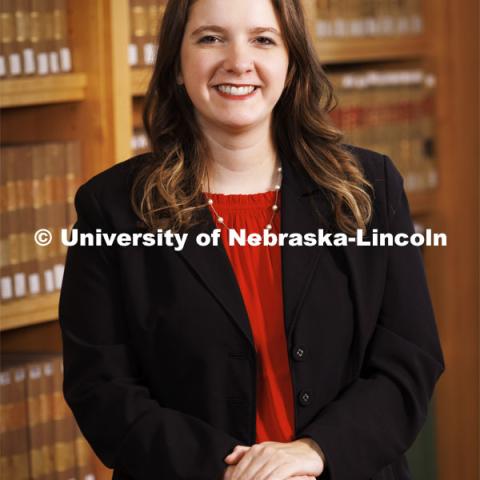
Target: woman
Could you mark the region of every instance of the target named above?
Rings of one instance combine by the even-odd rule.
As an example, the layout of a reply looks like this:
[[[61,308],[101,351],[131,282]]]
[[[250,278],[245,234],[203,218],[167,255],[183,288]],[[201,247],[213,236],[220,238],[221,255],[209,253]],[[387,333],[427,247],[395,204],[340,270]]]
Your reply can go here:
[[[78,232],[129,233],[168,231],[180,234],[165,246],[69,246],[60,302],[60,317],[64,346],[65,396],[92,448],[118,479],[273,480],[323,478],[333,480],[403,480],[411,478],[404,454],[422,427],[434,386],[444,365],[420,254],[415,247],[305,246],[241,246],[229,243],[229,231],[303,234],[316,231],[353,233],[357,230],[414,233],[401,176],[388,157],[341,143],[342,135],[328,121],[333,95],[307,34],[299,0],[177,0],[167,5],[159,39],[160,49],[146,101],[144,120],[154,151],[110,167],[80,187],[75,198]],[[221,242],[200,246],[194,239],[220,228]]]

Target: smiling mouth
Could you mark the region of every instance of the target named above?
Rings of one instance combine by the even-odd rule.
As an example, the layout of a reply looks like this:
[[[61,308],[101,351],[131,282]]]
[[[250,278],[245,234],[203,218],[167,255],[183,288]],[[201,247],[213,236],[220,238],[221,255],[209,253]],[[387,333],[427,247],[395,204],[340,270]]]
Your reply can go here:
[[[241,97],[250,95],[256,91],[260,87],[253,85],[237,86],[227,85],[218,85],[213,87],[219,92],[225,95]]]

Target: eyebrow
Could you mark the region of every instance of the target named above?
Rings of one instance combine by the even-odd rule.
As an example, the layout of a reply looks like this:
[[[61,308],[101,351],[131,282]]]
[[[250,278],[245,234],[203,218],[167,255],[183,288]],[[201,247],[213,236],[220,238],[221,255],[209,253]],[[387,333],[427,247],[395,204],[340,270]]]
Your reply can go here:
[[[194,30],[191,35],[192,37],[200,34],[205,31],[211,31],[223,33],[226,31],[224,28],[217,25],[204,25]],[[266,32],[272,33],[280,37],[280,32],[273,27],[263,27],[259,26],[255,27],[249,29],[248,32],[254,34],[258,34]]]

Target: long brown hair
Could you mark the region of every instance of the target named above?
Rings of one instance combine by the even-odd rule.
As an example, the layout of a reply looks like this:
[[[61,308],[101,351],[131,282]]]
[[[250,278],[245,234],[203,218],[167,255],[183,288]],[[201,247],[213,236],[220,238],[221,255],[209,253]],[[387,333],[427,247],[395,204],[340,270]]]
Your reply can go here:
[[[297,163],[326,192],[338,229],[353,234],[356,228],[364,229],[372,215],[372,201],[368,191],[371,187],[355,157],[342,144],[343,135],[332,123],[328,115],[337,105],[332,86],[321,65],[307,30],[300,0],[271,0],[279,19],[289,55],[289,64],[284,91],[271,113],[275,147],[282,157]],[[207,205],[202,194],[202,181],[205,175],[209,151],[206,141],[195,119],[194,107],[183,85],[176,84],[180,69],[180,50],[190,8],[196,0],[170,0],[166,7],[158,39],[159,50],[146,97],[143,118],[144,125],[151,144],[152,154],[140,169],[133,184],[131,201],[135,212],[149,229],[168,228],[176,231],[196,224],[196,213]]]

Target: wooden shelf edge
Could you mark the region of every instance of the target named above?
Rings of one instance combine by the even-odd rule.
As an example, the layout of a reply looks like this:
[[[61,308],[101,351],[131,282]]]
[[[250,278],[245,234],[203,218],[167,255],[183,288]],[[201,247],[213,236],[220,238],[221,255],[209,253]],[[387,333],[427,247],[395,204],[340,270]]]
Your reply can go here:
[[[70,102],[75,101],[83,101],[86,97],[87,76],[83,73],[71,73],[67,74],[51,75],[43,77],[40,76],[6,79],[0,81],[0,108],[9,108],[33,105]]]
[[[426,36],[422,35],[415,36],[395,37],[350,38],[346,39],[323,39],[319,38],[315,39],[315,46],[319,55],[320,59],[323,64],[349,63],[384,60],[383,61],[424,57],[429,53],[429,49]]]
[[[4,331],[13,329],[47,322],[57,320],[58,316],[58,306],[60,293],[58,291],[53,293],[44,295],[40,295],[12,301],[1,305],[0,308],[0,331]]]

